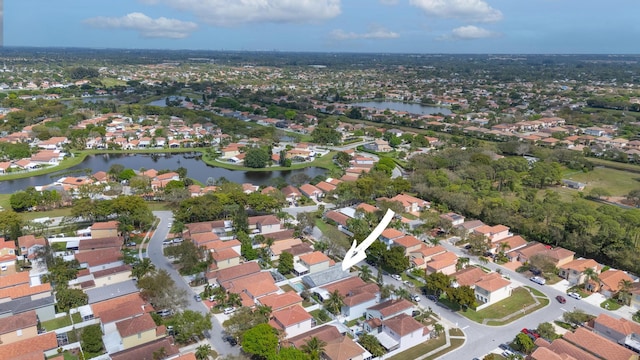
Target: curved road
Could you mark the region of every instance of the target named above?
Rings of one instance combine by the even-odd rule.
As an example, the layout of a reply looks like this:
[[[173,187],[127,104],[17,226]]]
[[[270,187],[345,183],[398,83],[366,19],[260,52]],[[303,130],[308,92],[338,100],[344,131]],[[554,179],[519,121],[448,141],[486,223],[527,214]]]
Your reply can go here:
[[[194,298],[195,294],[187,283],[173,267],[163,254],[162,243],[169,231],[168,225],[173,219],[171,211],[154,211],[153,213],[159,220],[156,230],[150,238],[147,248],[147,255],[158,269],[164,269],[169,273],[176,284],[176,286],[187,291],[188,297],[188,304],[186,309],[200,312],[204,314],[209,314],[209,309],[201,302],[196,302]],[[239,354],[239,347],[232,347],[227,343],[222,340],[223,329],[221,325],[217,320],[215,316],[212,316],[212,328],[207,337],[212,348],[217,351],[220,356],[231,354],[235,355]]]

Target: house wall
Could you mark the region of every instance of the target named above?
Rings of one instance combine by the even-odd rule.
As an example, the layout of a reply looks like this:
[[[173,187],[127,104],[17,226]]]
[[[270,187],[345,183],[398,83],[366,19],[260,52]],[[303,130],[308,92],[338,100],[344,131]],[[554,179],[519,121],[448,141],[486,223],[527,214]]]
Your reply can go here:
[[[307,264],[305,264],[309,269],[310,274],[311,273],[315,273],[320,271],[325,270],[329,268],[329,261],[325,261],[311,266],[307,266]]]
[[[8,344],[22,340],[28,339],[34,337],[38,335],[37,326],[32,326],[27,328],[21,329],[0,335],[0,344]]]
[[[559,274],[559,276],[567,280],[570,284],[574,285],[577,284],[581,284],[585,281],[585,277],[583,273],[576,270],[564,269],[560,269]]]
[[[124,349],[127,349],[156,340],[156,329],[151,329],[125,338],[122,338],[122,342]]]
[[[476,298],[481,301],[485,301],[485,303],[477,307],[476,310],[480,310],[484,308],[502,300],[510,296],[512,291],[510,285],[492,292],[486,290],[476,286],[475,290]]]
[[[305,321],[298,324],[295,324],[285,329],[287,339],[288,338],[294,337],[301,334],[302,334],[311,330],[312,326],[312,321],[313,320],[309,319]]]
[[[258,228],[261,232],[261,234],[267,234],[275,232],[281,231],[280,225],[279,223],[277,224],[269,225],[265,225],[259,224]]]
[[[407,349],[428,340],[430,338],[429,335],[423,336],[423,329],[420,329],[401,337],[392,330],[384,325],[382,330],[399,343],[399,349]]]
[[[227,259],[219,262],[215,262],[218,267],[218,269],[223,269],[238,265],[240,264],[240,258],[238,257],[234,257],[236,258]]]
[[[623,341],[626,337],[626,335],[618,332],[605,326],[601,323],[595,322],[594,325],[594,332],[610,339],[616,342]]]
[[[373,299],[351,307],[343,306],[341,313],[346,317],[346,321],[350,321],[362,317],[367,309],[368,308],[377,304],[378,299],[377,297]]]
[[[126,271],[122,272],[94,279],[95,285],[97,287],[118,283],[130,280],[131,271]]]

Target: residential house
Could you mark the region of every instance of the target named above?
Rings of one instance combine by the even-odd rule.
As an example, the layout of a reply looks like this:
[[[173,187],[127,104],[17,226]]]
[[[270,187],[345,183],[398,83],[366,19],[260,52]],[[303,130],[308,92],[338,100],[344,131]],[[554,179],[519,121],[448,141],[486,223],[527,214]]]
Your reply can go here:
[[[334,210],[330,210],[324,214],[325,218],[334,222],[338,225],[339,230],[348,229],[347,225],[347,221],[351,219],[350,217],[340,212]]]
[[[406,235],[399,237],[392,239],[392,247],[400,247],[404,249],[405,256],[409,256],[412,252],[417,251],[421,248],[424,244],[414,236],[410,235]]]
[[[270,307],[272,311],[277,311],[283,309],[288,308],[295,305],[302,306],[303,298],[298,295],[295,291],[288,291],[281,294],[272,294],[264,296],[258,299],[258,301],[261,305]]]
[[[135,280],[129,280],[127,281],[121,282],[102,286],[86,290],[84,291],[88,296],[88,304],[93,306],[94,304],[102,302],[107,300],[125,296],[132,294],[136,294],[140,291],[137,286]]]
[[[437,255],[446,253],[447,251],[445,248],[439,245],[433,246],[428,246],[424,244],[417,250],[413,251],[409,254],[410,260],[413,266],[417,268],[424,269],[426,268],[426,263],[431,261],[432,257]]]
[[[457,227],[460,229],[467,235],[473,233],[473,231],[477,228],[479,228],[486,225],[481,221],[479,220],[472,220],[470,221],[465,221],[460,225]]]
[[[322,191],[323,191],[323,195],[325,195],[330,192],[336,189],[336,185],[334,185],[325,181],[322,181],[317,184],[316,183],[316,187]]]
[[[57,355],[58,343],[56,333],[52,331],[33,337],[27,338],[14,342],[0,345],[0,359],[32,360],[37,359],[41,359]]]
[[[602,312],[597,318],[593,319],[593,332],[634,351],[640,354],[640,324],[630,320],[623,318],[616,319]]]
[[[476,298],[481,304],[476,308],[479,310],[506,298],[510,296],[512,292],[511,282],[505,279],[498,273],[493,272],[482,276],[474,285],[474,290]]]
[[[364,145],[364,149],[372,151],[377,152],[388,152],[393,151],[393,149],[386,140],[379,139],[375,139],[372,143],[368,143]]]
[[[50,283],[40,284],[38,283],[30,284],[30,277],[28,272],[21,272],[0,276],[0,318],[11,316],[35,310],[40,321],[46,321],[55,318],[55,299],[52,292],[52,288]]]
[[[430,208],[430,202],[409,195],[403,194],[399,194],[389,199],[385,198],[380,198],[377,200],[385,200],[393,202],[399,202],[403,207],[405,212],[419,212]]]
[[[4,272],[11,268],[15,268],[15,263],[17,259],[17,255],[15,249],[15,242],[11,240],[5,240],[4,238],[0,238],[0,272]]]
[[[367,320],[364,325],[365,332],[370,333],[375,331],[379,331],[383,320],[391,318],[401,314],[412,315],[415,306],[408,300],[400,298],[401,299],[391,299],[368,308],[365,313],[365,317]]]
[[[431,274],[435,272],[440,272],[446,275],[450,275],[456,272],[456,265],[458,260],[458,256],[454,253],[450,252],[447,252],[433,256],[426,264],[426,273]]]
[[[608,269],[598,275],[599,287],[599,292],[606,297],[610,298],[617,294],[621,287],[621,281],[627,281],[633,284],[634,280],[625,272],[620,270],[612,269]]]
[[[232,267],[236,266],[240,264],[240,254],[231,248],[223,249],[211,252],[211,256],[213,263],[217,269],[223,269]]]
[[[312,329],[312,330],[297,336],[288,339],[288,344],[300,349],[312,338],[314,337],[326,344],[320,357],[324,360],[369,360],[372,358],[371,354],[350,338],[350,337],[340,333],[336,327],[331,325],[323,325]]]
[[[509,261],[514,261],[517,259],[517,255],[516,250],[523,248],[527,245],[527,241],[519,235],[514,235],[498,241],[492,244],[490,251],[497,254],[503,250]]]
[[[60,161],[64,159],[64,153],[62,153],[58,150],[42,150],[37,153],[32,155],[30,159],[32,163],[40,165],[50,165],[54,166],[58,165]]]
[[[299,305],[293,305],[293,306],[273,312],[269,324],[276,329],[284,333],[286,338],[297,336],[311,330],[313,323],[313,317]]]
[[[251,306],[255,305],[255,300],[263,296],[279,291],[280,289],[275,283],[272,276],[267,272],[260,272],[247,275],[243,277],[233,279],[222,283],[221,286],[230,292],[240,294],[244,301],[245,306]]]
[[[122,350],[126,350],[145,343],[153,341],[166,336],[166,328],[162,325],[158,327],[148,313],[116,323],[116,327],[121,338]]]
[[[302,267],[300,270],[305,269],[307,270],[303,274],[311,273],[315,273],[327,269],[331,266],[332,260],[328,256],[323,253],[319,251],[315,251],[308,254],[301,255],[299,258],[298,267]],[[300,271],[295,270],[301,275]]]
[[[380,291],[378,285],[371,283],[366,283],[358,277],[351,277],[323,286],[317,290],[318,294],[324,300],[328,299],[329,295],[335,291],[344,297],[344,305],[341,310],[341,315],[348,321],[359,318],[365,313],[366,309],[374,305],[379,301]]]
[[[0,344],[8,344],[35,337],[38,335],[38,319],[35,311],[30,311],[18,314],[4,318],[0,323]]]
[[[406,235],[401,231],[394,228],[386,228],[381,234],[379,238],[379,240],[386,244],[388,249],[392,246],[395,239],[398,239]]]
[[[589,280],[584,273],[586,269],[590,268],[590,269],[594,270],[596,274],[599,274],[602,267],[595,260],[591,259],[584,259],[580,258],[559,266],[559,276],[569,281],[570,285],[576,285],[583,284]],[[587,284],[588,289],[592,291],[596,290],[597,284]]]
[[[474,233],[484,236],[488,239],[493,243],[499,241],[513,235],[509,231],[509,227],[503,225],[499,225],[491,226],[485,225],[474,229]]]
[[[448,212],[450,213],[440,215],[439,217],[443,220],[449,222],[453,227],[458,226],[463,224],[465,220],[465,217],[461,215],[452,212]]]
[[[430,332],[425,325],[421,324],[409,315],[403,313],[393,317],[382,321],[381,332],[375,335],[382,345],[389,351],[397,350],[401,351],[428,341],[431,337]]]
[[[91,251],[74,253],[74,256],[79,263],[81,268],[88,268],[90,272],[94,272],[124,265],[122,253],[119,249],[113,248],[107,248],[103,249],[99,249]]]
[[[640,357],[631,350],[624,347],[594,332],[592,332],[583,327],[579,327],[573,332],[567,332],[564,334],[563,339],[573,345],[601,359],[614,360],[636,360]]]
[[[316,201],[320,199],[324,193],[324,192],[317,187],[313,185],[309,184],[304,184],[299,188],[301,193],[305,196],[311,199]]]
[[[20,250],[20,254],[27,257],[29,259],[33,259],[38,251],[38,250],[43,249],[47,244],[47,240],[43,237],[37,237],[37,238],[33,235],[26,235],[18,237],[18,246]]]
[[[543,256],[548,258],[557,268],[574,260],[574,252],[560,247],[553,248],[549,246],[533,241],[526,245],[526,246],[516,250],[517,256],[517,261],[523,263],[527,262],[534,256]]]
[[[223,269],[218,269],[217,271],[207,272],[205,275],[208,280],[209,284],[215,284],[220,285],[223,283],[239,278],[260,272],[260,267],[258,263],[254,261],[250,261],[231,267]]]
[[[466,266],[468,267],[459,270],[453,274],[452,273],[452,278],[455,279],[452,285],[453,287],[462,286],[468,286],[473,288],[478,281],[484,277],[487,273],[480,268],[476,266]]]
[[[172,358],[180,353],[179,348],[174,344],[174,340],[166,337],[154,341],[141,344],[132,348],[109,354],[111,360],[151,359],[149,360],[156,358],[158,353],[163,352],[167,358]]]
[[[274,215],[265,215],[261,216],[254,216],[248,218],[249,230],[253,233],[258,233],[264,235],[272,233],[281,231],[281,224],[279,219]]]
[[[302,195],[300,191],[296,188],[294,186],[288,185],[281,189],[281,191],[285,197],[286,200],[290,203],[294,203],[303,196]]]
[[[79,241],[78,248],[78,253],[90,252],[94,250],[109,249],[113,249],[120,250],[124,242],[124,238],[119,236],[109,237],[99,238],[93,237],[89,239],[83,239]]]
[[[114,237],[118,236],[118,225],[119,225],[118,221],[109,221],[105,222],[98,222],[94,223],[91,227],[91,234],[92,238],[105,238]]]

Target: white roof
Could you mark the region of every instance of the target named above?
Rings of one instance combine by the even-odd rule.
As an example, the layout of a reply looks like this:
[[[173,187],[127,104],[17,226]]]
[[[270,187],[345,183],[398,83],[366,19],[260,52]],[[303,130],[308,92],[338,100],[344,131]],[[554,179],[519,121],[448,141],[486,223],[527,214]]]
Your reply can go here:
[[[385,332],[381,332],[375,335],[375,336],[383,347],[385,347],[385,349],[390,349],[396,347],[399,343],[396,341],[386,333]]]

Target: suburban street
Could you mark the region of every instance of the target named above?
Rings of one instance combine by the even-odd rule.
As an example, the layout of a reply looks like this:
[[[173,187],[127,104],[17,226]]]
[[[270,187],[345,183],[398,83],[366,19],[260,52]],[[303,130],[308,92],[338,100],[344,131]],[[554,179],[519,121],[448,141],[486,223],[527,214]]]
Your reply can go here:
[[[201,302],[196,302],[194,298],[194,293],[188,283],[179,274],[168,261],[163,254],[163,247],[162,243],[169,231],[168,224],[172,222],[172,211],[154,211],[153,213],[159,220],[156,230],[153,235],[149,240],[147,251],[148,256],[157,268],[167,270],[178,287],[187,291],[187,296],[188,304],[187,309],[200,312],[204,314],[209,314],[209,309]],[[212,328],[208,335],[208,339],[211,346],[221,356],[229,354],[239,354],[239,346],[233,347],[222,340],[223,327],[217,320],[215,316],[211,316]]]

